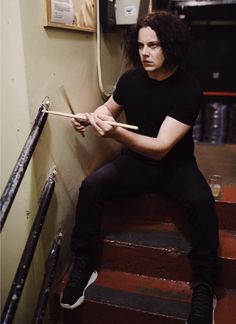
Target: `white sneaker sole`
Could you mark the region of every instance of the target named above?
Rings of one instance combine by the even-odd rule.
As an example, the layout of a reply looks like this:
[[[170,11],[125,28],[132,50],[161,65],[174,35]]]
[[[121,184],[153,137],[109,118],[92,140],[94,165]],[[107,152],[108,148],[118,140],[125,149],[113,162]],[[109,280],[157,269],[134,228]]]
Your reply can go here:
[[[71,305],[62,303],[61,301],[62,299],[62,294],[64,293],[61,293],[60,298],[60,303],[61,307],[69,309],[73,309],[77,307],[81,304],[82,304],[85,298],[85,292],[88,287],[96,280],[98,275],[97,271],[94,271],[91,275],[90,279],[89,279],[87,284],[83,291],[83,293],[81,297],[73,304]]]
[[[214,316],[215,310],[217,303],[217,299],[215,295],[213,298],[213,305],[212,318],[213,322],[212,320],[212,324],[215,324]],[[185,324],[188,324],[186,320]]]

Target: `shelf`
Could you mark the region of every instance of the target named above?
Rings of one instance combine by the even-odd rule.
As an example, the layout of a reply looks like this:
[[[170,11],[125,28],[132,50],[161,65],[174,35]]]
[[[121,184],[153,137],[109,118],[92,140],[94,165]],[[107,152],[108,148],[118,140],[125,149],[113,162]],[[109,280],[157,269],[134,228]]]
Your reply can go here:
[[[205,91],[203,92],[204,96],[217,96],[232,97],[236,97],[236,92],[229,92],[213,91]]]
[[[227,5],[231,5],[236,3],[236,1],[234,0],[209,0],[203,1],[195,0],[191,1],[181,0],[173,0],[173,3],[178,6],[183,7],[181,6],[192,7],[209,6],[222,5],[220,6]]]

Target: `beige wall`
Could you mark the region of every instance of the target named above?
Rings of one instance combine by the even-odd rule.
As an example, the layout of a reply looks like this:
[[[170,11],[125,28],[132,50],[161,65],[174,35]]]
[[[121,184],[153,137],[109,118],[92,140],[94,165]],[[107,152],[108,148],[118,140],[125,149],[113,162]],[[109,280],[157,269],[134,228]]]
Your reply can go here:
[[[30,131],[40,105],[45,96],[49,96],[54,110],[65,111],[69,112],[68,108],[59,88],[63,84],[66,88],[72,103],[78,112],[91,111],[103,101],[98,85],[96,63],[96,33],[90,33],[43,27],[43,11],[42,1],[36,0],[13,0],[1,2],[1,40],[2,44],[1,59],[1,193],[4,188],[22,148]],[[74,210],[79,186],[82,179],[118,149],[111,140],[98,140],[89,129],[84,139],[72,130],[70,120],[53,116],[49,116],[33,158],[27,170],[4,227],[1,237],[1,294],[3,306],[7,295],[32,224],[37,208],[37,203],[43,186],[50,171],[55,167],[57,171],[56,188],[43,229],[42,233],[15,318],[14,323],[30,323],[34,307],[36,302],[44,268],[44,263],[53,239],[61,227],[64,233],[61,259],[58,268],[62,269],[68,254],[69,236],[73,224]],[[113,33],[105,37],[102,42],[102,69],[104,85],[110,87],[114,84],[121,69],[120,35]]]

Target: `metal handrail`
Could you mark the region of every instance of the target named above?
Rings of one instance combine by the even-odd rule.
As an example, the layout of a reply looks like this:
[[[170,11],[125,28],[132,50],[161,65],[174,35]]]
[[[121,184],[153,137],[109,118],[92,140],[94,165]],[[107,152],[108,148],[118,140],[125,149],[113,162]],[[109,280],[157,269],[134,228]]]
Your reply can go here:
[[[27,241],[19,264],[5,305],[1,317],[1,324],[8,324],[12,323],[19,301],[29,269],[40,234],[51,199],[54,189],[55,185],[54,174],[53,176],[49,176],[46,182],[42,191],[39,203],[39,207]]]
[[[45,265],[45,269],[43,282],[41,288],[38,299],[37,306],[36,306],[32,322],[32,324],[39,324],[43,322],[43,320],[44,316],[51,287],[53,282],[54,277],[56,268],[60,253],[61,245],[62,233],[60,232],[56,240],[54,240]]]
[[[0,200],[0,230],[1,232],[5,222],[8,214],[15,197],[28,165],[41,134],[45,123],[47,118],[47,114],[41,111],[46,108],[43,103],[40,107],[33,126],[29,135],[21,152],[14,168],[10,177],[3,193]]]

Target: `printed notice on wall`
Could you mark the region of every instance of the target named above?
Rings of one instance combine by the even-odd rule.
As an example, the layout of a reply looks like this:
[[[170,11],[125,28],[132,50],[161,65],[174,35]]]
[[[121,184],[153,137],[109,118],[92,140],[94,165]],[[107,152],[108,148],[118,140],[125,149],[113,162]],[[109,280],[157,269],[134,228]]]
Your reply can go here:
[[[73,24],[74,16],[73,0],[52,0],[51,3],[51,22],[66,24]]]
[[[124,9],[124,15],[127,16],[131,16],[136,15],[136,6],[125,6]]]

